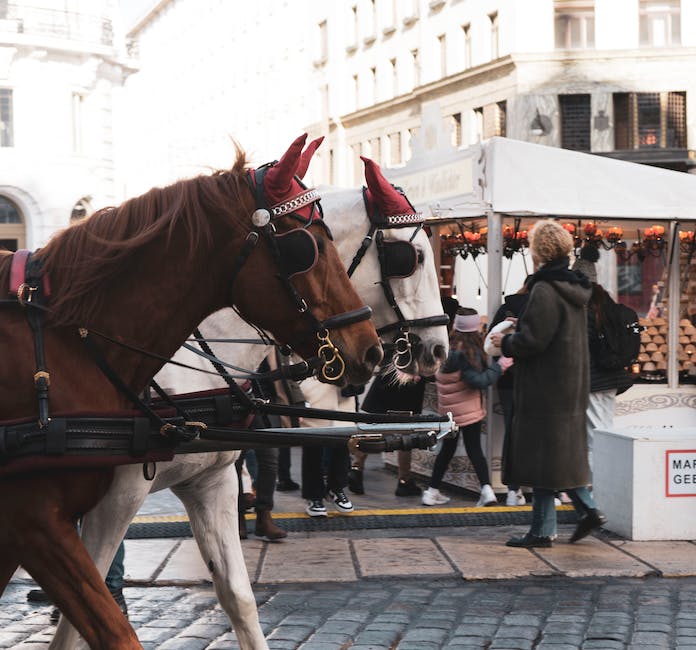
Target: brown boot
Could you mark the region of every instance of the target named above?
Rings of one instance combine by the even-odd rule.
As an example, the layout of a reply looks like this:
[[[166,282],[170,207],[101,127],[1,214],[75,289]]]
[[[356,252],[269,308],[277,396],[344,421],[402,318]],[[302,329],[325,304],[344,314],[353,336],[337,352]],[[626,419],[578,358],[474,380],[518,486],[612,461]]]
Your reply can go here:
[[[268,541],[277,541],[286,537],[287,537],[287,532],[275,524],[272,519],[270,510],[264,510],[262,511],[257,511],[256,516],[255,535],[263,538]]]
[[[244,512],[240,510],[238,513],[239,535],[239,538],[243,540],[248,538],[247,526],[246,525],[246,520]]]

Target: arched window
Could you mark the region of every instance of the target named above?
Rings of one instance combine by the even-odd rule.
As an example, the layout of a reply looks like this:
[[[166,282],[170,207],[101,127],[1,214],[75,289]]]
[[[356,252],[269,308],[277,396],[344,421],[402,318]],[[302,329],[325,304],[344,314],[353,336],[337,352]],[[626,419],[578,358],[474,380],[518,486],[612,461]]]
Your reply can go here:
[[[71,222],[78,221],[92,213],[92,209],[90,201],[88,197],[85,197],[76,202],[72,209],[70,218]]]
[[[20,247],[24,246],[25,236],[24,222],[21,214],[17,206],[10,200],[0,195],[0,250],[6,250],[15,251]]]
[[[22,223],[22,218],[15,204],[5,197],[0,196],[0,224],[17,224]]]

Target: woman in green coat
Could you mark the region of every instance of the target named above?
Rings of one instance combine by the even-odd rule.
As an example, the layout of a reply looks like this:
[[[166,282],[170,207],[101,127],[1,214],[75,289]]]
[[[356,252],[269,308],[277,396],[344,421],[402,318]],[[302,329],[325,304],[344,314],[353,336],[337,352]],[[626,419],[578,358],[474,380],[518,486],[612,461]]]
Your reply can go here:
[[[607,521],[594,502],[588,487],[591,479],[588,462],[585,414],[589,392],[589,377],[586,308],[591,292],[591,284],[584,275],[568,270],[574,239],[556,221],[542,220],[533,225],[529,240],[535,272],[529,279],[529,300],[513,334],[491,336],[493,343],[501,346],[503,355],[514,358],[516,377],[514,392],[515,411],[512,429],[503,461],[503,483],[533,486],[532,526],[524,537],[514,537],[507,542],[508,547],[550,547],[556,534],[555,492],[562,490],[568,493],[579,516],[577,527],[570,540],[577,541]]]

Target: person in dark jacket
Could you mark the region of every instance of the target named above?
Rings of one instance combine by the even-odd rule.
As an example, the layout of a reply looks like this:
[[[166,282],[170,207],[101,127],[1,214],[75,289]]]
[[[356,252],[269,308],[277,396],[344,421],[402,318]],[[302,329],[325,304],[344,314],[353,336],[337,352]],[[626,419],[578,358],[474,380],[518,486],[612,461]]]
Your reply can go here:
[[[450,334],[450,348],[446,362],[436,374],[436,381],[438,396],[438,410],[440,414],[451,413],[462,437],[467,455],[473,466],[480,484],[480,496],[477,507],[498,505],[497,498],[490,484],[489,468],[481,446],[482,421],[486,414],[486,404],[485,389],[496,381],[510,364],[510,360],[502,357],[496,362],[490,363],[484,351],[481,330],[481,317],[474,308],[459,307]],[[443,440],[434,463],[433,470],[428,489],[422,494],[422,504],[430,506],[443,504],[451,500],[439,490],[446,471],[455,453],[458,442],[458,437]]]
[[[599,250],[593,244],[586,244],[581,250],[580,254],[572,269],[582,273],[592,282],[592,293],[588,304],[587,317],[590,373],[590,391],[587,412],[587,423],[588,462],[592,471],[592,455],[594,432],[599,429],[606,430],[613,426],[616,396],[626,391],[633,383],[632,377],[626,369],[604,369],[601,363],[600,340],[601,324],[610,305],[615,302],[597,281],[596,263],[599,258]]]
[[[369,413],[401,412],[415,414],[420,414],[422,410],[426,380],[420,377],[413,381],[404,384],[398,383],[395,377],[389,372],[380,371],[375,377],[361,405],[363,411]],[[402,497],[420,496],[422,491],[411,474],[412,451],[397,451],[398,477],[394,495]],[[356,449],[353,453],[351,468],[348,475],[348,487],[354,494],[364,494],[363,473],[367,454]],[[382,363],[383,368],[389,366],[389,359]]]
[[[587,453],[586,411],[589,392],[589,372],[586,306],[591,294],[591,284],[586,277],[569,269],[569,255],[573,248],[573,238],[553,219],[536,222],[530,233],[530,250],[536,271],[528,281],[529,299],[514,334],[493,334],[492,339],[505,355],[514,358],[516,373],[514,389],[515,410],[509,446],[503,460],[503,482],[533,486],[532,524],[528,534],[508,540],[507,545],[515,547],[551,547],[557,528],[554,493],[564,489],[571,499],[579,518],[569,542],[576,542],[607,521],[598,509],[587,486],[591,481]]]
[[[514,381],[514,364],[512,364],[506,373],[501,375],[497,382],[498,397],[503,411],[504,425],[504,435],[503,450],[507,447],[511,433],[514,410],[514,395],[513,391]],[[513,318],[518,319],[521,315],[529,297],[527,288],[525,283],[517,293],[506,295],[503,304],[499,307],[490,324],[489,331],[504,320]],[[506,500],[506,506],[520,506],[526,504],[526,499],[519,486],[521,485],[509,484]]]

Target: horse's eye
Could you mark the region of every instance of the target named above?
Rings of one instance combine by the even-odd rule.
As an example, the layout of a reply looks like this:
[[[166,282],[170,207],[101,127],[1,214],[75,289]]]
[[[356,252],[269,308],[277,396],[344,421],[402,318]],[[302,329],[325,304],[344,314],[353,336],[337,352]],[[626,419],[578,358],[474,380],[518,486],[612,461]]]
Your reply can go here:
[[[422,250],[421,249],[417,249],[417,263],[419,264],[423,264],[424,260],[424,254]]]

